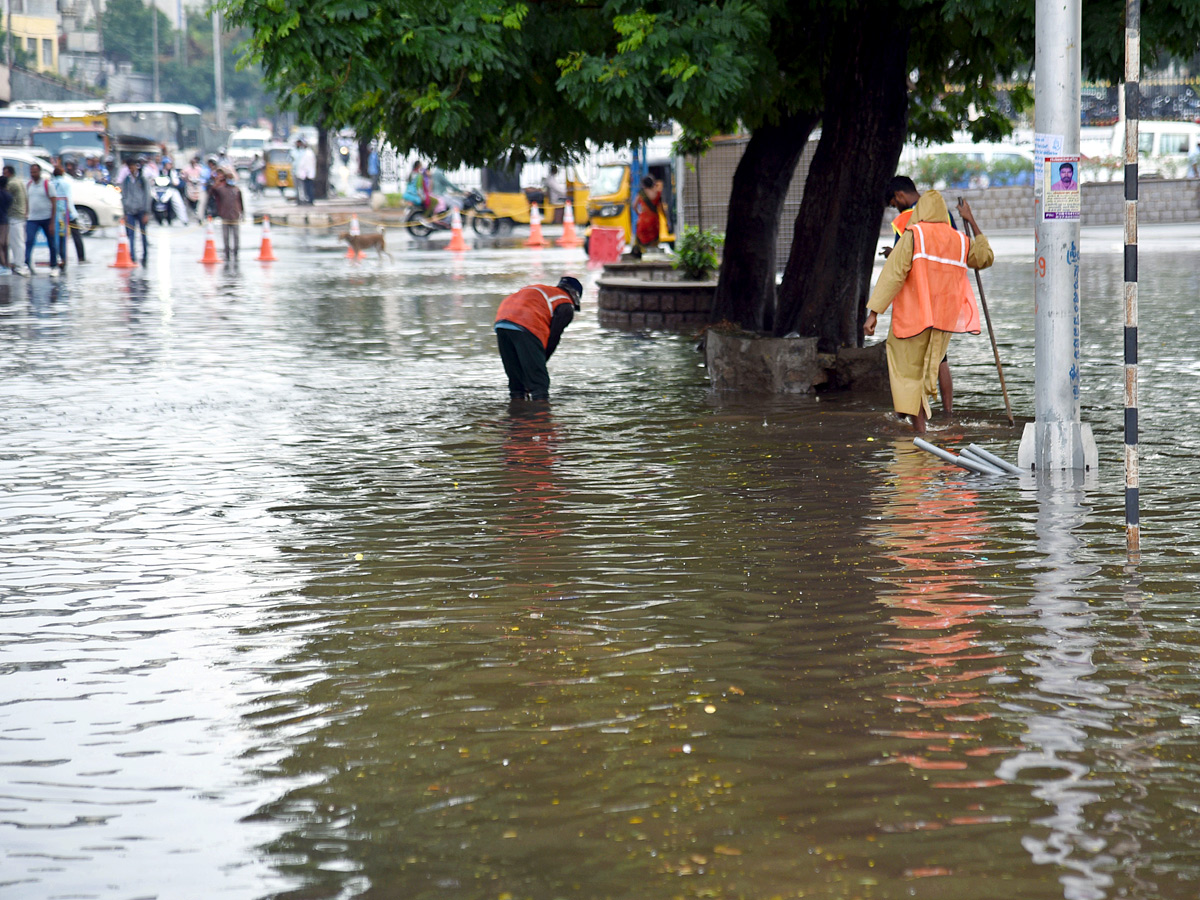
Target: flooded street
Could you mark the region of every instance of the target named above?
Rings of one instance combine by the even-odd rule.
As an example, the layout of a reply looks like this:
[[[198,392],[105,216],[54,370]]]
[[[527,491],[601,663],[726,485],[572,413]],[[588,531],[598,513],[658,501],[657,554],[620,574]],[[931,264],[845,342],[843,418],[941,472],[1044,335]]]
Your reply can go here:
[[[0,897],[483,900],[866,898],[941,900],[1182,900],[1200,895],[1199,566],[1200,228],[1141,229],[1142,558],[1127,565],[1123,517],[1121,229],[1083,230],[1083,416],[1096,433],[1101,470],[1089,479],[975,479],[915,449],[884,397],[753,398],[713,396],[692,337],[610,331],[597,325],[595,279],[577,249],[420,250],[398,230],[387,236],[394,260],[351,262],[323,231],[274,228],[275,264],[256,263],[259,228],[243,224],[241,265],[201,267],[202,232],[156,229],[147,270],[117,271],[112,237],[89,240],[90,262],[61,279],[0,277],[0,541]],[[550,364],[553,405],[511,407],[491,325],[500,298],[525,284],[573,273],[585,281],[584,305]],[[1033,417],[1032,235],[1001,235],[984,282],[1017,417]],[[1015,462],[1021,429],[1007,427],[987,334],[952,340],[957,417],[933,416],[930,440],[955,449],[973,441]]]

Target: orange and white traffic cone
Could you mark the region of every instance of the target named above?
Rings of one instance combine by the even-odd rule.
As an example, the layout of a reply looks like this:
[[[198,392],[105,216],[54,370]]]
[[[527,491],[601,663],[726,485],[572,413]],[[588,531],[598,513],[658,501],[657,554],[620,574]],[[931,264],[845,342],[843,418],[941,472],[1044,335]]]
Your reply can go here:
[[[563,233],[557,240],[557,244],[562,247],[577,247],[582,245],[582,240],[578,238],[576,233],[572,202],[568,201],[564,208],[563,223]]]
[[[527,246],[536,247],[544,246],[547,242],[543,239],[541,216],[540,211],[537,205],[533,204],[530,208],[530,234],[528,239],[523,243]]]
[[[116,261],[108,267],[114,268],[137,268],[136,263],[132,260],[125,229],[125,222],[123,217],[118,224],[119,232]]]
[[[461,216],[458,209],[454,207],[451,217],[451,239],[449,245],[444,249],[454,251],[465,251],[468,249],[464,240]]]
[[[361,232],[359,222],[356,214],[352,214],[349,226],[349,233],[352,238],[360,236]],[[356,249],[353,240],[348,247],[346,259],[356,259],[365,257],[365,253]]]
[[[207,219],[206,234],[206,239],[203,257],[199,262],[203,264],[219,264],[221,261],[217,253],[215,242],[215,234],[211,217]]]
[[[277,261],[277,257],[273,253],[270,232],[270,223],[269,216],[264,215],[263,220],[262,235],[260,248],[260,252],[257,258],[260,261]]]

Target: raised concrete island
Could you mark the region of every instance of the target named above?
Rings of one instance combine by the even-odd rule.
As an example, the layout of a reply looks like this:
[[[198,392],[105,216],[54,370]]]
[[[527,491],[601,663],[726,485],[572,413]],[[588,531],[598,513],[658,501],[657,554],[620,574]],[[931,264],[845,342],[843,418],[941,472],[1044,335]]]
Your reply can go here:
[[[661,329],[678,331],[701,330],[707,323],[717,282],[715,277],[701,281],[685,281],[668,259],[644,259],[636,262],[624,256],[620,262],[607,264],[598,283],[599,322],[605,326],[634,329]]]

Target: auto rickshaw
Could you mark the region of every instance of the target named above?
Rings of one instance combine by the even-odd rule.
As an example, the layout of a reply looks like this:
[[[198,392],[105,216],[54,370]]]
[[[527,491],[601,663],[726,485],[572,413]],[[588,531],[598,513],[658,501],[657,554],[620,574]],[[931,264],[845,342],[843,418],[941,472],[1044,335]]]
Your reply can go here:
[[[484,190],[487,208],[495,213],[501,230],[510,230],[515,224],[528,225],[530,221],[530,207],[535,204],[541,207],[542,222],[551,223],[562,219],[562,207],[556,207],[548,202],[541,187],[531,187],[521,188],[519,174],[512,174],[488,167],[484,172]],[[588,205],[589,191],[587,186],[572,169],[565,183],[565,191],[572,208],[575,221],[579,226],[588,222]]]
[[[291,147],[284,143],[269,143],[264,152],[264,188],[279,188],[281,195],[285,193],[285,189],[295,187],[295,182],[292,168]]]
[[[634,241],[634,223],[632,219],[632,204],[637,188],[633,186],[633,175],[629,163],[616,163],[601,166],[591,188],[591,195],[588,204],[588,218],[591,226],[617,227],[623,229],[626,245],[632,245]],[[664,196],[668,210],[668,216],[660,216],[659,244],[673,244],[675,240],[674,229],[676,211],[672,202],[675,190],[674,163],[668,158],[647,160],[643,172],[662,182]]]

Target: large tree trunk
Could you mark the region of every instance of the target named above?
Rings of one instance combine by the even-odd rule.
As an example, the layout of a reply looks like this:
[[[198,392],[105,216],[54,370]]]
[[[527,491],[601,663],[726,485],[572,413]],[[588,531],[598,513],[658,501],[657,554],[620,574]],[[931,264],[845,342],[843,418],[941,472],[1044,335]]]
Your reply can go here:
[[[776,242],[783,206],[796,165],[818,117],[814,112],[784,116],[778,124],[764,125],[755,130],[735,171],[727,215],[727,235],[712,311],[712,322],[727,320],[753,332],[768,329],[774,313],[776,289]]]
[[[315,199],[329,199],[329,187],[331,148],[329,130],[322,124],[318,129],[318,139],[316,151],[317,165],[314,189]]]
[[[832,44],[836,49],[828,74],[821,138],[810,169],[779,296],[779,313],[773,326],[777,336],[794,331],[819,338],[818,349],[830,353],[843,346],[862,346],[861,327],[884,204],[883,192],[897,165],[907,129],[907,54],[909,35],[901,6],[865,3],[851,14]]]

